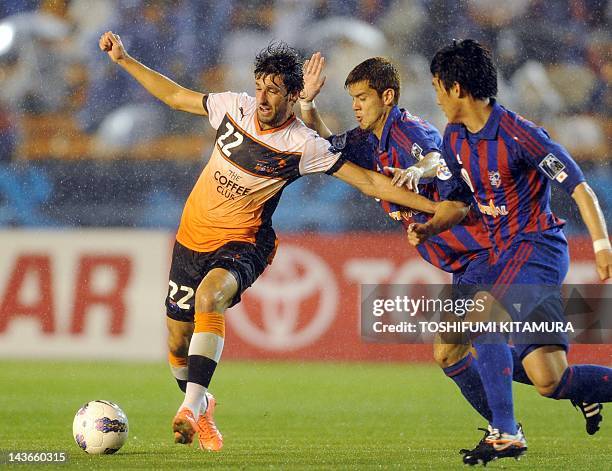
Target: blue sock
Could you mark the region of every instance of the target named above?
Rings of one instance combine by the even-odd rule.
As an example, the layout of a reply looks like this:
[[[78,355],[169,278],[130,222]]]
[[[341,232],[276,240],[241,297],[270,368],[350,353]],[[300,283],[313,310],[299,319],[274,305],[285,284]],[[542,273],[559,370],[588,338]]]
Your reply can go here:
[[[513,363],[513,381],[529,385],[533,385],[532,381],[529,378],[524,368],[516,350],[513,346],[509,346],[512,355]]]
[[[592,403],[601,402],[612,402],[612,368],[595,365],[574,365],[566,369],[556,389],[549,397],[556,399],[568,399],[578,402]]]
[[[452,379],[459,388],[465,398],[475,410],[489,422],[492,420],[492,414],[487,402],[486,394],[482,384],[477,364],[477,360],[473,357],[472,353],[468,353],[468,355],[458,362],[450,366],[443,369],[444,373],[451,379]]]
[[[487,396],[487,401],[492,413],[491,425],[502,432],[516,434],[517,428],[514,413],[512,391],[512,381],[513,361],[509,346],[505,343],[473,343],[478,355],[478,367],[483,386]]]

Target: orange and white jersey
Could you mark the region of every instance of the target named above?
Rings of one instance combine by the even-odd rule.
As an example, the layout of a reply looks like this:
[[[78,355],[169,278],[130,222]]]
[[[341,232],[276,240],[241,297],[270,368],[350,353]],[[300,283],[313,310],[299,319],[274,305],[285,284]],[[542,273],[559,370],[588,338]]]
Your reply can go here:
[[[204,168],[185,205],[177,235],[178,242],[194,251],[210,253],[230,241],[258,242],[259,237],[275,237],[271,227],[271,218],[285,186],[303,175],[328,171],[340,157],[327,141],[308,128],[294,116],[277,128],[262,131],[256,116],[256,99],[244,93],[225,92],[207,95],[206,104],[210,123],[217,131],[215,146],[208,164]]]

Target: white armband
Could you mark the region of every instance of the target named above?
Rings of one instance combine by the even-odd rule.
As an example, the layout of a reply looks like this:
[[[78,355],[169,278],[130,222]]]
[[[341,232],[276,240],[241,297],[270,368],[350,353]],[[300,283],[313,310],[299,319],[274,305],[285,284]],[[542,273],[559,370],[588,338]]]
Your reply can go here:
[[[593,242],[593,248],[595,253],[599,252],[603,250],[611,250],[612,248],[610,241],[608,238],[603,238],[597,240]]]
[[[314,101],[299,100],[300,108],[305,111],[311,110],[316,107],[315,106]]]

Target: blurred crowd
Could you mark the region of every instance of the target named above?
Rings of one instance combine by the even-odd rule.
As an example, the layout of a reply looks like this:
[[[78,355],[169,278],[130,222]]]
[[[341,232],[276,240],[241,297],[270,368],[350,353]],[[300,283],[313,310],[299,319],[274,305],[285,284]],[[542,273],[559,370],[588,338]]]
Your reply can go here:
[[[399,68],[403,79],[400,104],[444,129],[445,119],[435,104],[428,64],[434,52],[453,38],[475,38],[491,47],[499,67],[500,102],[544,126],[581,161],[586,171],[605,189],[612,183],[611,167],[608,162],[612,130],[610,82],[612,78],[612,2],[601,0],[160,0],[1,0],[0,5],[0,163],[65,159],[136,159],[197,161],[208,156],[215,135],[203,119],[169,110],[154,99],[98,49],[98,37],[109,29],[119,34],[130,55],[184,85],[202,91],[254,91],[252,67],[255,54],[272,40],[284,40],[300,50],[305,57],[320,49],[327,59],[327,83],[317,103],[330,128],[338,132],[353,126],[350,98],[342,87],[347,73],[359,62],[376,54],[391,58]],[[327,181],[316,183],[307,196],[332,193],[341,200],[355,195],[348,189]]]

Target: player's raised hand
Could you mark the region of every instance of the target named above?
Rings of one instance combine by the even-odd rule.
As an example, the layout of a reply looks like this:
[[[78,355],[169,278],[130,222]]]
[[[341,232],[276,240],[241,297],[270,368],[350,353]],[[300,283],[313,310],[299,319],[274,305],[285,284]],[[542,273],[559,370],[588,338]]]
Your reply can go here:
[[[123,59],[127,58],[127,54],[119,36],[119,35],[114,34],[111,30],[101,35],[99,42],[99,46],[102,51],[107,52],[112,61],[116,63]]]
[[[393,175],[392,184],[398,187],[405,185],[409,189],[414,192],[418,193],[418,184],[424,172],[420,167],[412,166],[405,169],[403,169],[392,167],[384,167],[384,169],[390,171]]]
[[[427,224],[413,223],[409,225],[407,232],[407,237],[410,244],[416,247],[418,245],[424,242],[431,236],[431,232],[429,227]]]
[[[612,278],[612,250],[608,249],[604,249],[597,252],[595,254],[597,271],[599,275],[601,281],[605,281]]]
[[[325,59],[320,52],[317,52],[312,55],[310,59],[305,61],[303,69],[304,88],[300,94],[300,100],[312,102],[319,93],[325,82],[326,76],[322,75],[322,73],[325,63]]]

